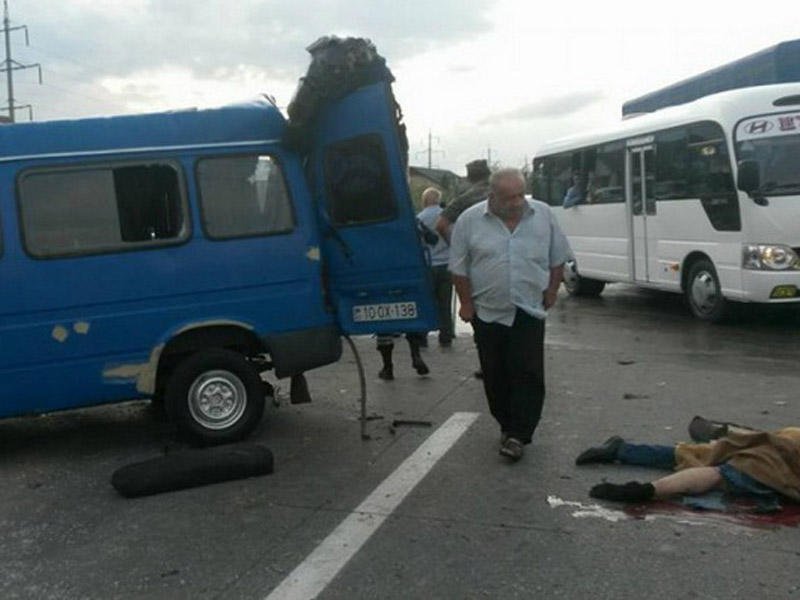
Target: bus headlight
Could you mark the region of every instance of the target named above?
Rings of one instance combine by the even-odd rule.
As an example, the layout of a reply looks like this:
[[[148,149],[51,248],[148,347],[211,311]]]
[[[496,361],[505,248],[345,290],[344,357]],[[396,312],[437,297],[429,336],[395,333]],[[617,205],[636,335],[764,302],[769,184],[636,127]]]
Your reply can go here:
[[[743,260],[742,265],[744,269],[759,270],[779,270],[800,269],[800,260],[796,252],[790,247],[782,245],[754,244],[748,244],[743,246]]]

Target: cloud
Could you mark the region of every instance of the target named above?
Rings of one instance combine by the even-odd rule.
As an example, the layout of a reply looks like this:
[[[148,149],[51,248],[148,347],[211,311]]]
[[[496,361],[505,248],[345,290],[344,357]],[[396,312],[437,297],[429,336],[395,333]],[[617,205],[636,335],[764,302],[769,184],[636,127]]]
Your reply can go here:
[[[174,72],[181,86],[203,96],[229,96],[220,89],[241,90],[241,78],[228,79],[229,73],[249,72],[249,83],[261,82],[261,87],[251,90],[249,95],[293,88],[310,63],[305,47],[323,35],[369,37],[391,67],[404,59],[471,38],[491,27],[488,13],[495,0],[439,0],[432,4],[425,0],[307,0],[302,2],[279,0],[148,0],[64,0],[54,3],[31,0],[14,0],[11,25],[26,24],[31,34],[31,48],[23,47],[20,39],[13,58],[21,62],[42,63],[46,86],[26,88],[24,101],[45,105],[39,113],[50,117],[83,115],[109,98],[108,112],[173,108],[166,74]],[[201,96],[195,104],[208,104],[210,100]],[[69,94],[72,89],[81,89],[83,95]],[[148,91],[148,74],[153,76]],[[184,104],[185,93],[178,102]],[[284,103],[290,98],[277,98]]]
[[[546,99],[515,108],[509,111],[489,116],[480,121],[480,125],[493,125],[510,121],[525,121],[566,117],[603,100],[605,96],[603,92],[596,90],[592,91],[580,92]]]

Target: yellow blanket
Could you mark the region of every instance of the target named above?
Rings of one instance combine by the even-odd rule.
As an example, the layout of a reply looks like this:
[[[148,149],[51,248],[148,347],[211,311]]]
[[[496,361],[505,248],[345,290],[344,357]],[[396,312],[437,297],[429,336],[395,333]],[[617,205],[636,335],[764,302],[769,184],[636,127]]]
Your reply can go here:
[[[800,427],[790,427],[773,432],[765,432],[731,428],[726,436],[707,444],[679,443],[675,449],[676,470],[693,467],[718,465],[725,462],[763,484],[795,500],[800,502]]]

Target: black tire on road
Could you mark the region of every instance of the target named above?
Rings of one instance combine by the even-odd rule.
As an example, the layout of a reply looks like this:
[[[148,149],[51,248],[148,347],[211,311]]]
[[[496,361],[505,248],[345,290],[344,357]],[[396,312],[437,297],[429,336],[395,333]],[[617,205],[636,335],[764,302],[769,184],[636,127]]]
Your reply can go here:
[[[600,295],[604,289],[605,285],[604,281],[597,280],[580,276],[577,271],[577,266],[574,260],[569,260],[564,267],[564,286],[568,293],[573,296],[592,297],[596,297]]]
[[[168,380],[165,391],[166,406],[180,433],[196,443],[203,445],[215,445],[239,440],[249,435],[261,420],[265,406],[265,393],[267,389],[256,368],[238,353],[221,347],[199,351],[180,362]]]
[[[704,258],[693,263],[689,271],[685,292],[686,301],[693,315],[700,320],[716,323],[722,321],[726,315],[728,304],[721,292],[721,288],[715,268],[711,261]]]

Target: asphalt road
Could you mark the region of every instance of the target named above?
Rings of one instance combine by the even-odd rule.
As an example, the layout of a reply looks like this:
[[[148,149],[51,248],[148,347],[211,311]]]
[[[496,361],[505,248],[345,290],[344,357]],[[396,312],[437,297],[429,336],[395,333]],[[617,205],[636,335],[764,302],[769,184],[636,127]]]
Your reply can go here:
[[[612,503],[595,504],[586,494],[591,485],[602,480],[624,481],[655,476],[651,471],[619,466],[574,467],[577,452],[616,433],[632,440],[668,443],[687,438],[686,425],[695,414],[766,428],[800,423],[798,352],[800,310],[742,310],[732,322],[716,327],[691,320],[678,297],[613,285],[597,301],[561,297],[546,326],[548,398],[540,427],[523,460],[510,466],[497,453],[499,432],[487,412],[480,382],[472,376],[478,360],[465,328],[452,349],[439,349],[433,336],[425,355],[432,372],[425,378],[413,373],[405,346],[396,350],[395,382],[378,380],[379,357],[370,338],[355,340],[368,374],[368,440],[360,439],[358,413],[359,386],[354,358],[347,348],[341,363],[309,374],[313,404],[275,407],[252,439],[271,447],[276,460],[275,474],[137,499],[122,499],[109,484],[112,472],[123,465],[180,449],[167,425],[153,420],[147,402],[0,422],[0,598],[266,598],[347,519],[375,525],[362,545],[350,536],[338,555],[351,557],[322,584],[320,598],[574,598],[578,599],[675,598],[800,598],[800,550],[797,527],[759,524],[740,516],[697,513],[662,505],[627,513]],[[456,412],[480,414],[413,486],[401,477],[390,493],[381,488]],[[378,490],[378,495],[406,494],[381,514],[352,512]],[[391,424],[397,420],[430,421],[430,426]]]

